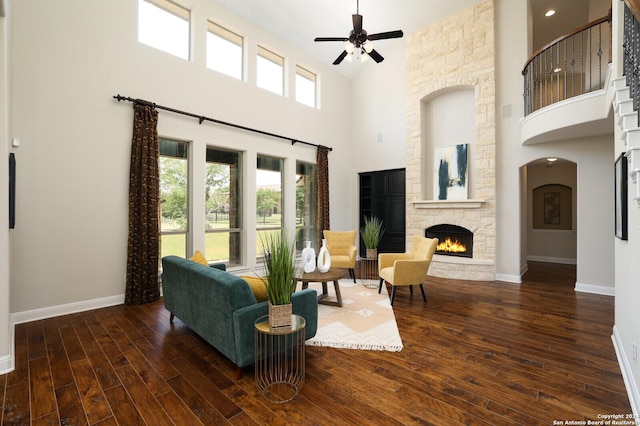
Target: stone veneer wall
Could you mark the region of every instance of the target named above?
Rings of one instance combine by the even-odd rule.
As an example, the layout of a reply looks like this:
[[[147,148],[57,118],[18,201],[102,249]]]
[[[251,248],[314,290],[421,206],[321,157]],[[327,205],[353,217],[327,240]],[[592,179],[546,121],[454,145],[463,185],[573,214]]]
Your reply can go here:
[[[495,155],[496,150],[494,0],[487,0],[408,36],[406,40],[407,92],[407,153],[406,166],[407,234],[408,241],[415,234],[424,235],[424,228],[441,223],[449,223],[465,227],[474,232],[474,251],[472,259],[436,255],[430,268],[429,275],[458,279],[495,280],[495,249],[496,213],[495,209],[496,181],[495,174],[496,170]],[[422,104],[446,91],[463,87],[473,87],[475,92],[475,112],[476,138],[469,161],[469,169],[475,171],[469,177],[469,193],[474,202],[440,202],[436,200],[425,200],[425,194],[430,194],[423,177],[431,176],[433,165],[423,158],[423,151],[428,150],[430,159],[434,148],[425,144],[421,135],[421,116]]]

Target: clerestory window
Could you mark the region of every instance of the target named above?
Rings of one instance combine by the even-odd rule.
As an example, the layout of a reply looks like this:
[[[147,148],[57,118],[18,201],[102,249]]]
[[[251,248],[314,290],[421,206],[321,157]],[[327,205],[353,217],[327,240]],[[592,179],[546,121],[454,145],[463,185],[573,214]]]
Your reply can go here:
[[[190,11],[174,2],[167,0],[138,0],[138,41],[186,60],[189,60],[190,41]]]
[[[284,57],[281,56],[261,46],[257,46],[257,86],[280,95],[284,95]]]
[[[207,51],[206,59],[207,67],[211,69],[235,78],[241,80],[243,79],[243,45],[244,41],[243,37],[215,23],[207,21]]]
[[[316,95],[316,84],[317,78],[316,74],[298,65],[296,67],[295,89],[296,95],[296,101],[314,108],[317,108]]]

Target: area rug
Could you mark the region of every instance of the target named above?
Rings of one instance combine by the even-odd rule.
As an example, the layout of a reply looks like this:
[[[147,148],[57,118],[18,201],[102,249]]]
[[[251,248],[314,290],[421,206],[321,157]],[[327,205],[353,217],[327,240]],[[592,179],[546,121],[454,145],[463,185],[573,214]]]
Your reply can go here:
[[[318,346],[365,350],[374,350],[398,352],[402,350],[403,346],[387,291],[386,286],[382,286],[382,293],[378,294],[377,288],[367,288],[359,281],[354,284],[352,280],[342,279],[339,284],[343,302],[343,307],[336,307],[318,304],[318,329],[315,337],[306,341],[307,346]],[[331,281],[328,285],[328,300],[335,300],[335,293],[334,286]],[[321,283],[310,283],[308,287],[322,293]]]

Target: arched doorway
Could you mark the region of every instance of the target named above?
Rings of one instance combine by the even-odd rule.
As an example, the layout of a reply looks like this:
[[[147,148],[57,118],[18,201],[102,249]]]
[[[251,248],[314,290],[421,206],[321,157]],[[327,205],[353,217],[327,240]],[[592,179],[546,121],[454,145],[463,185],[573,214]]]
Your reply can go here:
[[[577,166],[574,162],[560,158],[549,157],[535,160],[523,165],[523,180],[521,189],[522,205],[522,214],[523,262],[533,261],[562,264],[577,264]]]

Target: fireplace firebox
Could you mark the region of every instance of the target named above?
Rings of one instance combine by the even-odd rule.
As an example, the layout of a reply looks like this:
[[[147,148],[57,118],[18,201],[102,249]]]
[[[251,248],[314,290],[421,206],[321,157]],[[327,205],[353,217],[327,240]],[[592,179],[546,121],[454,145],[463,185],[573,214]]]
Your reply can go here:
[[[425,237],[430,238],[438,238],[439,242],[435,253],[443,255],[473,258],[473,232],[463,227],[450,224],[440,224],[425,229]]]

